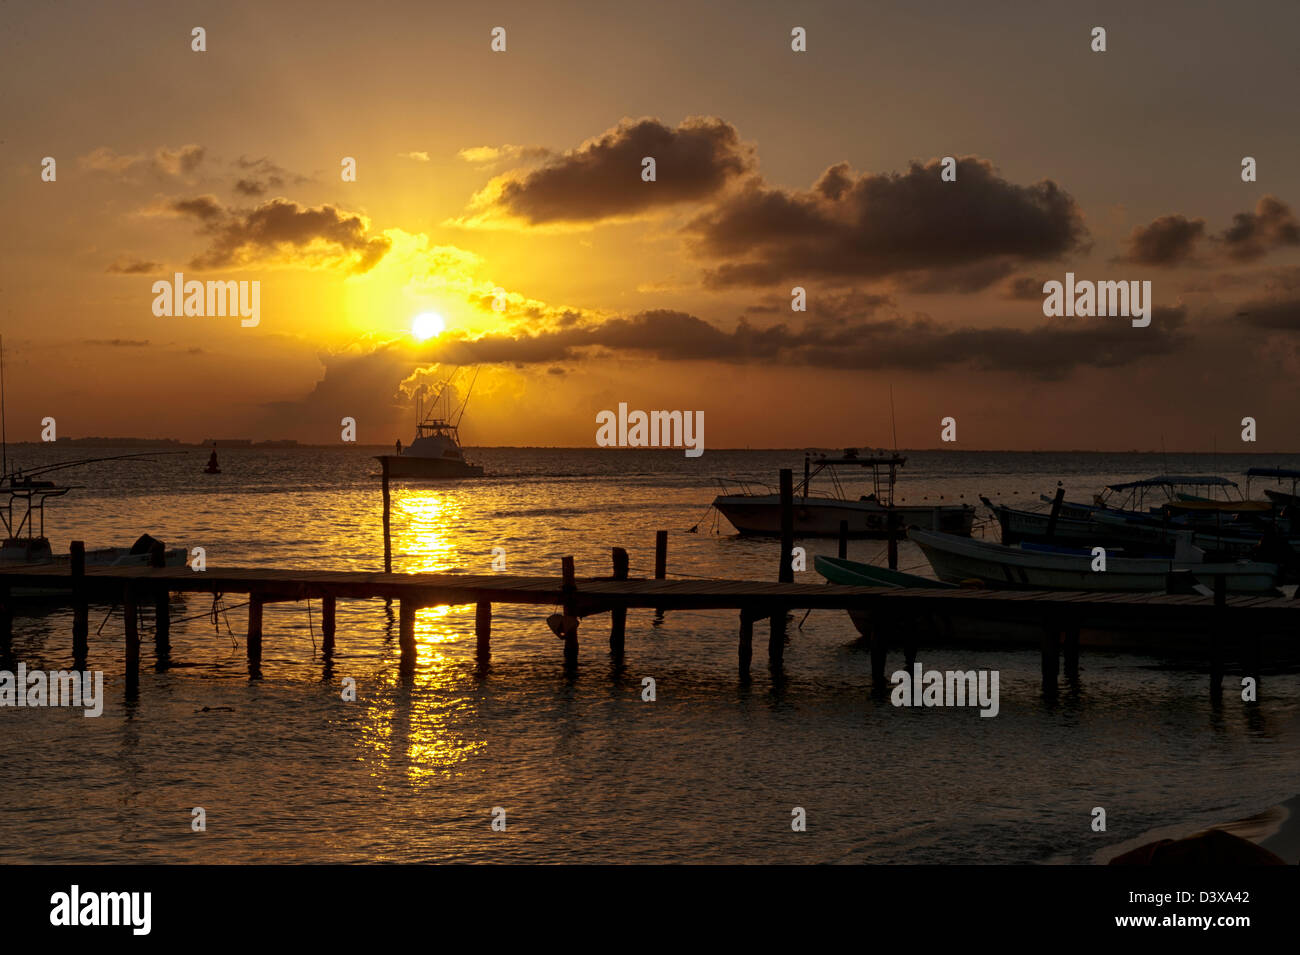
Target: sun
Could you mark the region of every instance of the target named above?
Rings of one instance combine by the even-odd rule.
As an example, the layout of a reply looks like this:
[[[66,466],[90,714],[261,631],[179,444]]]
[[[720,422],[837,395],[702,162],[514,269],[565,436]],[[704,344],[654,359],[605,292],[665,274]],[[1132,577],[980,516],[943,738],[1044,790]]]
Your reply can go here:
[[[415,316],[412,321],[411,330],[413,337],[418,341],[424,341],[439,335],[445,328],[445,322],[442,316],[434,312],[425,312]]]

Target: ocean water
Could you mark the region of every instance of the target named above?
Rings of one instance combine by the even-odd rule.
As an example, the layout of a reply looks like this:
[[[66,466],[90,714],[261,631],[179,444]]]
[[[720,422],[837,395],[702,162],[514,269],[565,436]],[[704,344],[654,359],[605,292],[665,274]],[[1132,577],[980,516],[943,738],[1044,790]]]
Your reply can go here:
[[[70,709],[0,709],[0,862],[668,862],[1009,863],[1088,862],[1108,847],[1169,824],[1207,825],[1246,816],[1300,793],[1300,681],[1294,673],[1266,674],[1261,705],[1241,704],[1228,677],[1222,704],[1210,703],[1205,670],[1187,661],[1084,651],[1079,688],[1043,698],[1035,653],[921,646],[924,667],[1000,671],[1000,715],[982,719],[976,709],[900,709],[870,695],[870,656],[843,612],[796,613],[781,671],[768,668],[765,624],[757,625],[751,679],[737,676],[735,613],[630,611],[624,664],[609,660],[607,616],[583,621],[578,673],[564,673],[560,643],[543,623],[550,607],[494,607],[491,664],[475,664],[473,607],[422,610],[417,617],[418,665],[411,681],[399,679],[395,610],[381,601],[339,602],[336,656],[330,668],[321,662],[318,605],[268,604],[261,679],[247,677],[243,597],[229,596],[213,622],[213,600],[187,595],[173,607],[172,667],[156,672],[147,616],[138,699],[124,698],[122,617],[115,607],[91,606],[90,667],[105,671],[107,705],[97,720]],[[720,476],[775,483],[779,466],[802,467],[801,451],[709,451],[696,460],[668,451],[470,449],[491,476],[473,482],[393,486],[394,569],[489,572],[493,547],[505,547],[508,572],[558,574],[561,556],[574,555],[580,576],[609,574],[611,546],[628,548],[634,576],[652,576],[654,531],[669,530],[669,574],[775,579],[777,543],[740,538],[708,509]],[[45,531],[58,551],[80,537],[90,546],[129,542],[146,530],[174,545],[204,546],[209,565],[382,570],[378,468],[365,449],[221,450],[222,475],[201,475],[206,452],[92,465],[58,474],[83,487],[49,504]],[[1239,474],[1250,465],[1300,466],[1300,457],[913,452],[899,482],[900,500],[978,502],[978,494],[1036,505],[1062,481],[1070,499],[1086,499],[1107,482],[1175,471]],[[71,613],[50,606],[14,620],[14,656],[33,669],[71,666]],[[23,466],[113,451],[11,447]],[[880,559],[882,542],[852,541],[851,558]],[[924,556],[904,542],[899,566],[925,572]],[[1091,831],[1092,809],[1106,809],[1107,832]],[[801,541],[811,553],[834,553],[834,541]],[[207,832],[191,831],[193,808],[205,809]],[[794,808],[806,810],[807,832],[791,831]],[[642,678],[655,679],[657,700],[642,701]],[[343,701],[340,684],[354,678],[359,699]],[[495,808],[505,809],[506,831],[491,828]]]

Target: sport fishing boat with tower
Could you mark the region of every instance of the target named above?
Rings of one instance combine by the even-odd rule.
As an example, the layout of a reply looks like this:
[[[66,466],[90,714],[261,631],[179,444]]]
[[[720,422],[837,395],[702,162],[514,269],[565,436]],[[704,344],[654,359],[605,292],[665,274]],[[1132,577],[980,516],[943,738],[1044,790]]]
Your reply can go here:
[[[482,477],[485,471],[482,466],[468,463],[465,459],[460,445],[458,428],[477,377],[477,370],[464,399],[455,413],[454,423],[450,406],[453,376],[444,382],[426,412],[418,395],[416,437],[405,449],[398,440],[395,454],[375,456],[384,465],[390,478],[455,479]]]

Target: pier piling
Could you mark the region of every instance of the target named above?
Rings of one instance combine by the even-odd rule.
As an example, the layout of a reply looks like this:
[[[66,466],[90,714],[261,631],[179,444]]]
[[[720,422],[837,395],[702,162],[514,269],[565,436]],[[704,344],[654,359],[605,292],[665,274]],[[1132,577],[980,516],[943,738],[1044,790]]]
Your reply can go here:
[[[78,540],[70,543],[70,556],[73,603],[73,655],[75,661],[84,662],[88,654],[88,601],[84,585],[85,567],[85,542]]]
[[[785,468],[780,470],[780,505],[781,511],[780,524],[781,530],[778,583],[793,583],[794,576],[793,565],[794,514],[793,481],[792,469]],[[768,653],[770,665],[779,665],[783,660],[787,626],[787,608],[781,608],[770,616]]]
[[[323,638],[321,651],[323,656],[327,658],[333,655],[335,648],[336,618],[336,597],[332,594],[327,594],[322,598],[321,613]]]
[[[578,644],[577,633],[578,623],[576,603],[576,584],[574,558],[566,555],[562,560],[562,592],[564,596],[562,609],[563,621],[564,659],[566,667],[575,667],[578,660]]]
[[[8,658],[12,651],[12,620],[13,616],[10,593],[10,589],[7,585],[0,588],[0,654]]]
[[[246,642],[247,659],[250,676],[259,676],[262,656],[263,616],[264,600],[260,594],[250,594],[248,609],[248,628]]]
[[[623,606],[611,608],[611,626],[609,642],[611,654],[620,658],[624,655],[627,609]],[[625,549],[616,546],[612,550],[613,580],[627,580],[629,571],[629,556]]]
[[[1216,702],[1220,700],[1222,695],[1223,659],[1223,647],[1226,599],[1226,577],[1221,574],[1214,577],[1214,605],[1210,633],[1210,687],[1211,699]]]
[[[1067,626],[1064,635],[1064,670],[1067,680],[1074,681],[1078,680],[1079,651],[1079,643],[1080,627],[1076,624],[1072,623]]]
[[[739,615],[740,621],[738,648],[738,657],[739,671],[742,677],[747,678],[751,668],[754,621],[753,615],[742,608]]]
[[[154,591],[155,623],[155,650],[156,660],[159,666],[165,666],[170,652],[170,604],[168,586],[164,583],[155,586]],[[155,568],[164,568],[166,564],[165,548],[161,541],[154,541],[150,553],[150,567]]]
[[[384,545],[384,570],[387,574],[392,572],[391,549],[390,516],[389,463],[386,456],[381,459],[382,471],[382,521]]]
[[[1060,655],[1061,629],[1059,624],[1054,620],[1049,619],[1043,628],[1041,650],[1041,667],[1044,694],[1053,695],[1057,692],[1057,682],[1060,669]]]
[[[125,675],[128,695],[134,695],[138,689],[140,646],[137,603],[134,588],[128,583],[123,590],[123,605],[125,640]]]
[[[416,648],[414,632],[416,611],[418,606],[414,598],[401,598],[399,610],[399,649],[400,657],[399,666],[403,672],[409,672],[414,669],[416,653]]]
[[[886,681],[887,658],[889,637],[891,633],[889,623],[878,611],[872,614],[870,645],[871,657],[872,683],[873,689],[883,692],[887,686]]]
[[[475,623],[476,641],[476,658],[481,662],[486,662],[490,657],[490,645],[492,605],[489,601],[478,601],[476,605]]]

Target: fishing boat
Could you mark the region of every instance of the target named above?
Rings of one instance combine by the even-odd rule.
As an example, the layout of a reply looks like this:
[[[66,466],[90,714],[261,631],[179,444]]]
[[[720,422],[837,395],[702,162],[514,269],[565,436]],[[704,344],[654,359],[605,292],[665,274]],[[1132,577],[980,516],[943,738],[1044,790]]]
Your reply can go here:
[[[917,529],[909,531],[909,537],[923,550],[939,580],[960,584],[970,582],[995,588],[1129,592],[1164,591],[1170,572],[1187,570],[1204,583],[1222,575],[1228,592],[1279,595],[1282,570],[1278,564],[1252,560],[1206,561],[1204,551],[1182,542],[1173,556],[1139,556],[1107,555],[1105,571],[1092,570],[1095,558],[1091,551],[1043,544],[1022,543],[1014,546],[974,540],[937,532]]]
[[[905,588],[954,589],[958,585],[869,564],[846,559],[816,555],[814,561],[815,568],[828,583],[855,586]]]
[[[857,449],[846,449],[840,457],[805,455],[803,480],[794,488],[794,533],[798,536],[839,536],[841,522],[846,522],[848,536],[856,538],[885,538],[889,536],[891,514],[899,533],[911,525],[965,536],[970,536],[975,510],[973,506],[964,504],[925,506],[894,504],[894,490],[898,469],[906,463],[907,458],[896,453],[860,456]],[[775,536],[781,534],[781,495],[768,488],[757,490],[747,482],[719,479],[723,493],[714,498],[713,505],[743,535]],[[837,467],[872,468],[873,492],[854,500],[848,497],[836,471]],[[815,494],[810,490],[814,479],[824,474],[830,479],[833,494]],[[726,493],[734,485],[739,485],[739,493]]]
[[[473,380],[453,422],[450,407],[450,388],[453,380],[448,378],[430,404],[430,410],[424,414],[417,399],[416,438],[405,449],[398,440],[395,454],[376,456],[391,477],[425,479],[456,479],[482,477],[485,471],[482,466],[468,463],[465,459],[460,445],[458,427],[473,389]]]
[[[1274,478],[1279,484],[1285,481],[1290,481],[1290,491],[1287,492],[1264,488],[1263,493],[1273,505],[1279,509],[1292,508],[1300,509],[1300,474],[1300,470],[1287,469],[1281,468],[1252,467],[1246,471],[1248,490],[1251,478],[1264,477]]]

